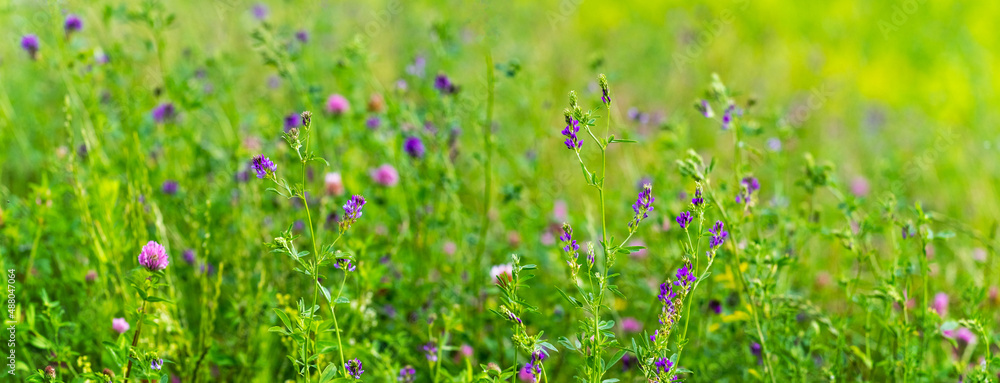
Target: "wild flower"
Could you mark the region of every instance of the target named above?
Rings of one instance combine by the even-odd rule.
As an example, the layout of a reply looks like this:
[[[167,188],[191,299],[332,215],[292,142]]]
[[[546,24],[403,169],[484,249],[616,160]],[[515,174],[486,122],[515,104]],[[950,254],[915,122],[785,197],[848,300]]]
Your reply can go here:
[[[345,231],[362,216],[362,207],[366,204],[366,200],[361,195],[353,195],[349,201],[343,206],[344,214],[344,219],[340,223],[340,228],[342,232]]]
[[[372,130],[375,130],[379,128],[381,124],[381,119],[377,116],[370,116],[366,121],[366,127]]]
[[[396,169],[392,165],[384,164],[376,168],[371,170],[370,175],[373,181],[381,186],[390,187],[396,186],[399,181],[399,175]]]
[[[760,185],[757,179],[753,177],[746,177],[741,180],[741,189],[740,193],[736,196],[736,202],[739,203],[749,204],[751,202],[751,198],[752,194],[760,189]]]
[[[157,371],[161,370],[163,366],[163,362],[162,358],[158,359],[155,359],[151,360],[151,363],[150,368]]]
[[[302,126],[302,119],[300,115],[296,112],[292,112],[284,118],[284,131],[287,133],[291,131],[291,129],[298,128]]]
[[[696,278],[689,269],[689,265],[684,265],[677,270],[675,277],[677,279],[674,283],[674,285],[685,289],[689,287],[696,279]]]
[[[435,362],[439,359],[437,355],[438,350],[437,346],[432,342],[430,342],[423,345],[422,348],[425,354],[425,356],[428,361]]]
[[[266,5],[261,3],[257,3],[252,7],[251,11],[254,17],[259,20],[264,20],[268,16],[269,10]]]
[[[688,225],[693,222],[693,217],[690,212],[685,211],[678,215],[675,220],[682,229],[687,229]]]
[[[633,218],[629,223],[629,227],[632,231],[643,219],[648,218],[648,212],[655,210],[651,204],[656,200],[651,194],[651,184],[645,184],[639,193],[636,201],[632,206],[633,210],[635,214]]]
[[[344,259],[338,259],[334,264],[334,268],[341,269],[347,272],[352,272],[356,270],[356,266],[352,263],[350,259],[342,258]]]
[[[276,166],[270,159],[263,155],[258,155],[252,158],[251,165],[251,169],[256,172],[257,178],[262,179],[271,175],[274,175],[276,171]]]
[[[78,16],[74,14],[69,14],[66,18],[64,22],[64,30],[67,36],[74,32],[80,31],[83,25],[82,21]]]
[[[112,329],[120,334],[124,334],[126,332],[130,329],[130,325],[125,318],[113,318],[112,323]]]
[[[706,118],[714,118],[714,113],[711,106],[707,100],[701,100],[700,104],[697,107],[698,111]]]
[[[26,51],[33,60],[37,58],[37,53],[39,50],[39,40],[37,36],[33,34],[28,34],[23,36],[20,43],[22,48]]]
[[[155,241],[150,241],[145,245],[144,245],[138,257],[138,261],[142,266],[151,271],[157,271],[164,270],[169,264],[169,258],[164,247]]]
[[[577,136],[580,130],[580,126],[579,121],[573,119],[567,120],[567,126],[561,132],[563,136],[567,137],[564,143],[568,149],[575,150],[579,150],[582,145],[582,140]]]
[[[348,112],[350,108],[350,104],[348,100],[343,96],[339,94],[331,94],[327,99],[325,104],[325,108],[326,112],[337,116],[342,115]]]
[[[177,193],[178,189],[178,185],[177,181],[171,180],[166,180],[162,185],[162,190],[165,194],[169,195],[173,195]]]
[[[309,40],[309,35],[307,31],[303,29],[299,29],[301,30],[296,31],[295,36],[296,40],[297,40],[301,43],[306,44]]]
[[[364,372],[362,365],[362,363],[359,359],[355,358],[355,359],[350,360],[345,363],[345,368],[347,375],[357,380],[362,378],[361,377]]]
[[[324,182],[325,190],[328,195],[339,196],[344,195],[345,189],[341,174],[338,172],[330,172],[325,174],[324,178]]]
[[[415,376],[416,370],[411,366],[404,366],[399,372],[397,380],[398,382],[409,383],[413,383],[415,380]]]
[[[710,240],[710,251],[714,253],[716,250],[716,248],[722,245],[728,236],[728,232],[724,230],[724,223],[721,221],[717,221],[711,229],[708,231],[713,234]]]
[[[414,136],[410,136],[405,140],[404,144],[404,148],[405,152],[413,158],[422,158],[424,155],[426,150],[422,141],[419,137]]]
[[[491,279],[493,281],[496,283],[501,283],[501,281],[512,281],[513,269],[513,265],[508,263],[493,266],[490,271]]]
[[[193,249],[187,249],[182,253],[182,258],[189,264],[194,264],[196,260],[195,255],[195,253]]]
[[[730,104],[725,110],[722,119],[722,130],[728,130],[731,126],[734,116],[732,115],[736,112],[736,108],[735,104]]]
[[[621,328],[623,332],[630,333],[636,333],[642,331],[642,323],[634,317],[627,317],[622,319],[621,324]]]
[[[699,208],[704,202],[704,200],[702,196],[702,191],[700,187],[699,187],[697,188],[696,188],[694,196],[691,200],[691,204],[692,204],[694,208]]]
[[[942,318],[946,316],[948,311],[949,301],[949,295],[943,292],[938,292],[940,293],[935,294],[932,305],[932,309]]]
[[[155,107],[151,112],[151,115],[155,123],[164,123],[169,121],[175,118],[176,114],[175,108],[173,104],[169,102],[164,102]]]
[[[440,92],[445,95],[457,93],[458,88],[445,74],[440,74],[436,76],[434,83],[434,87]]]

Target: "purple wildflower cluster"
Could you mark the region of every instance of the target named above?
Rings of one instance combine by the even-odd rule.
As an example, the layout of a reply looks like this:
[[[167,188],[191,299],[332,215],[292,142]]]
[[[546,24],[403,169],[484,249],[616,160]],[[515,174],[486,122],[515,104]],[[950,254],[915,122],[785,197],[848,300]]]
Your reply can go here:
[[[654,210],[652,204],[656,199],[651,195],[651,184],[645,184],[639,193],[636,202],[632,205],[635,215],[633,219],[628,226],[633,230],[643,219],[648,218],[648,212],[653,211]]]
[[[299,128],[303,123],[302,117],[297,113],[293,112],[289,114],[284,118],[284,132],[288,133],[294,128]]]
[[[21,42],[21,46],[29,55],[32,60],[37,59],[37,53],[39,49],[39,40],[37,36],[33,34],[27,34],[22,37]]]
[[[693,215],[689,212],[685,211],[678,215],[675,220],[682,229],[687,229],[688,225],[693,222]]]
[[[547,357],[546,353],[542,350],[538,350],[533,353],[528,363],[524,366],[524,370],[534,379],[537,379],[537,375],[541,374],[542,366],[542,360]]]
[[[563,136],[567,137],[564,143],[568,149],[575,150],[579,150],[582,145],[582,140],[578,136],[580,129],[580,125],[578,120],[574,119],[568,119],[566,127],[561,132]]]
[[[413,158],[421,158],[425,155],[426,149],[421,139],[415,136],[411,136],[406,139],[404,143],[404,148],[405,152]]]
[[[254,156],[251,162],[251,169],[256,173],[258,178],[261,179],[265,178],[267,176],[276,172],[276,166],[270,159],[263,155]]]
[[[145,245],[144,245],[138,257],[138,263],[150,271],[157,271],[164,270],[169,264],[169,257],[164,247],[160,244],[154,241],[150,241]]]
[[[700,187],[696,189],[695,194],[693,198],[691,200],[692,205],[696,208],[700,207],[704,202],[704,200],[702,196],[702,192]]]
[[[757,179],[753,177],[746,177],[741,180],[741,189],[740,194],[737,195],[736,200],[737,203],[741,203],[748,204],[751,202],[751,198],[752,194],[760,189],[760,185]]]
[[[724,223],[721,221],[717,221],[711,229],[708,231],[713,234],[710,240],[710,246],[709,257],[723,244],[725,240],[728,236],[728,232],[724,230]]]
[[[155,123],[162,123],[167,122],[175,118],[176,114],[176,110],[173,104],[169,102],[165,102],[158,105],[151,111],[151,115]]]
[[[566,253],[567,257],[567,264],[570,268],[572,274],[575,278],[579,270],[579,265],[576,261],[578,258],[580,246],[577,241],[572,238],[572,227],[567,223],[562,224],[562,233],[559,238],[563,244],[563,249]]]
[[[352,272],[356,270],[356,266],[352,263],[350,259],[342,258],[344,259],[339,259],[334,263],[334,267],[338,269],[342,269],[346,272]]]
[[[398,382],[407,383],[412,383],[415,381],[415,377],[416,371],[412,366],[406,366],[399,370],[399,374],[397,380]]]
[[[67,17],[64,23],[64,30],[67,36],[74,32],[80,31],[83,25],[82,20],[77,15],[71,14],[67,16]]]
[[[436,362],[438,359],[437,353],[438,351],[437,345],[432,342],[430,342],[422,346],[422,350],[424,351],[426,359],[432,362]]]
[[[361,378],[364,371],[362,367],[362,363],[359,359],[355,358],[355,359],[350,360],[345,363],[345,369],[348,375],[356,380]]]
[[[457,93],[459,88],[444,74],[440,74],[436,76],[434,83],[434,87],[443,94],[447,95]]]
[[[343,206],[345,217],[340,223],[340,227],[341,231],[345,231],[362,216],[362,207],[366,204],[366,200],[361,195],[353,195],[349,201]]]
[[[162,358],[157,359],[151,360],[151,369],[156,370],[158,371],[162,369],[164,363]]]

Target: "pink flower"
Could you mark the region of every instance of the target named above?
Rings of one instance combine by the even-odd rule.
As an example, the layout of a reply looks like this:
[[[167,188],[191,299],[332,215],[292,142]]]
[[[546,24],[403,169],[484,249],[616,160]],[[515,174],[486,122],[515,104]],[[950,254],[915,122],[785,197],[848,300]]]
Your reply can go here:
[[[566,202],[563,200],[558,200],[554,202],[553,213],[553,217],[556,222],[566,222],[568,219],[568,210]]]
[[[327,112],[335,115],[339,115],[343,114],[349,110],[350,106],[349,101],[343,96],[339,94],[333,94],[327,98],[325,107]]]
[[[344,187],[341,174],[338,172],[330,172],[325,175],[324,180],[327,193],[332,195],[339,196],[343,195],[345,190]]]
[[[168,266],[169,262],[168,256],[164,247],[155,241],[149,241],[142,249],[138,259],[139,263],[151,271],[156,271],[163,270]]]
[[[947,294],[942,292],[938,292],[934,297],[932,304],[932,308],[938,313],[940,317],[945,317],[947,313],[949,302],[949,298]]]
[[[398,173],[394,167],[388,164],[384,164],[377,168],[370,171],[370,175],[374,181],[382,186],[391,187],[395,186],[399,182],[399,177]]]
[[[457,248],[457,245],[452,241],[446,241],[443,246],[443,250],[446,255],[452,255],[456,252]]]
[[[490,271],[491,279],[494,283],[498,282],[498,277],[505,274],[512,277],[513,269],[512,264],[499,264],[501,265],[496,265],[492,267]]]
[[[545,231],[542,235],[540,239],[542,245],[549,246],[553,245],[555,242],[555,238],[553,234],[549,231]]]
[[[113,318],[112,325],[113,330],[121,334],[122,334],[128,331],[130,327],[129,323],[127,322],[125,318]]]
[[[975,261],[983,263],[987,260],[987,252],[985,249],[981,248],[975,248],[973,251],[973,258]]]
[[[850,187],[852,194],[858,197],[862,197],[867,196],[870,190],[869,183],[867,179],[861,176],[857,176],[852,179]]]
[[[638,320],[632,317],[627,317],[622,319],[621,324],[622,331],[629,333],[637,333],[641,331],[643,326]]]
[[[460,348],[460,354],[465,357],[468,358],[472,357],[474,350],[469,344],[462,344]]]

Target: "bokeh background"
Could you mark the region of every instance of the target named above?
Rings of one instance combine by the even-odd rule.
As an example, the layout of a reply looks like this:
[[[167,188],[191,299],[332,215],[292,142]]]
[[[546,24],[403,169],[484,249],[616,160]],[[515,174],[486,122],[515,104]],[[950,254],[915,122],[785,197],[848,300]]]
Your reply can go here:
[[[449,315],[467,319],[455,328],[453,345],[473,344],[475,363],[508,361],[498,322],[487,310],[494,298],[467,279],[506,261],[512,252],[522,253],[543,269],[533,282],[542,286],[565,282],[557,247],[551,245],[553,207],[568,203],[570,218],[584,237],[596,238],[598,210],[574,160],[562,145],[563,110],[568,91],[576,90],[584,108],[599,108],[598,73],[606,73],[614,93],[612,132],[642,143],[613,149],[609,182],[612,219],[624,225],[640,179],[652,180],[660,202],[650,231],[639,238],[650,254],[622,265],[623,293],[638,300],[614,302],[616,320],[631,314],[653,327],[655,286],[678,266],[673,215],[685,208],[680,197],[694,186],[678,177],[674,161],[691,148],[723,169],[732,169],[733,140],[694,109],[715,72],[750,108],[758,123],[746,131],[750,167],[763,185],[760,203],[774,207],[773,216],[805,206],[806,192],[797,187],[806,155],[835,165],[833,184],[864,199],[873,218],[888,195],[910,207],[917,201],[960,234],[949,245],[935,243],[937,288],[984,290],[997,284],[993,249],[1000,204],[1000,131],[994,70],[1000,67],[1000,2],[924,1],[0,1],[0,244],[5,269],[16,268],[24,289],[22,312],[50,298],[61,302],[74,326],[67,328],[60,354],[32,341],[23,362],[25,370],[86,354],[95,366],[110,359],[100,342],[120,339],[109,330],[110,317],[121,317],[137,304],[119,277],[134,267],[134,254],[152,236],[164,243],[174,257],[170,292],[175,308],[166,309],[150,342],[174,362],[178,376],[226,381],[294,379],[279,336],[264,331],[276,323],[270,307],[287,307],[308,288],[296,281],[286,261],[271,258],[262,244],[300,218],[301,208],[264,192],[264,185],[235,181],[251,156],[268,152],[281,169],[294,166],[278,134],[290,112],[314,110],[319,125],[316,148],[331,167],[315,167],[311,185],[322,188],[324,172],[341,172],[348,193],[366,194],[372,202],[356,235],[345,244],[371,265],[352,292],[355,301],[345,321],[357,337],[357,349],[380,350],[374,371],[396,365],[425,363],[418,351],[426,320]],[[778,278],[775,289],[810,298],[832,316],[849,312],[848,289],[837,283],[857,271],[851,255],[834,240],[804,241],[794,273]],[[491,52],[499,77],[495,102],[495,204],[486,255],[473,254],[481,215],[485,53]],[[390,136],[369,138],[365,106],[375,93],[399,106],[382,125],[391,133],[430,123],[440,128],[429,151],[442,154],[428,167],[400,164],[398,141]],[[755,376],[752,357],[746,349],[716,354],[732,340],[718,335],[698,342],[704,375],[734,380]],[[563,303],[553,289],[540,287],[534,293],[545,314],[535,318],[541,328],[572,331],[560,322]],[[405,187],[384,190],[370,180],[369,170],[387,162],[398,165]],[[341,119],[320,116],[327,94],[342,93],[353,103],[352,113]],[[454,100],[441,101],[431,85],[435,74],[447,74],[462,89]],[[180,114],[175,122],[158,125],[149,112],[163,102],[172,102]],[[839,201],[831,194],[816,194],[822,221],[837,215]],[[28,32],[42,40],[37,60],[31,60],[18,42]],[[722,271],[709,296],[725,300],[733,274]],[[68,13],[81,16],[84,28],[67,38],[62,23]],[[339,209],[338,196],[319,195],[321,218]],[[290,78],[264,58],[277,51],[291,66]],[[739,326],[738,304],[716,326]],[[194,248],[199,260],[190,266],[178,254]],[[164,181],[179,181],[180,193],[166,196]],[[26,337],[46,336],[45,325],[25,330]],[[573,360],[555,380],[569,381]],[[445,242],[457,246],[457,256],[444,252]],[[97,285],[85,280],[89,270],[98,273]],[[868,369],[862,379],[886,378]],[[406,93],[397,89],[400,78],[409,84]],[[889,264],[891,251],[875,256]],[[298,31],[308,34],[307,42],[295,40]],[[976,251],[988,251],[990,258],[980,261]],[[193,360],[208,361],[196,372]]]

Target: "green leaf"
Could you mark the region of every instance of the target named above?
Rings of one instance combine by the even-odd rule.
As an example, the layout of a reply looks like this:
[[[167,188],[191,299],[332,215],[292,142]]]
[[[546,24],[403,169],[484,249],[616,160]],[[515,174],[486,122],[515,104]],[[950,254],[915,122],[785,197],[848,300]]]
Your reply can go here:
[[[317,285],[321,290],[324,296],[328,303],[332,303],[332,299],[329,290],[324,286],[318,282],[317,281]]]
[[[145,299],[147,302],[151,302],[153,303],[157,302],[174,303],[169,300],[162,298],[151,296],[150,296]]]
[[[290,330],[294,330],[295,329],[291,326],[291,322],[285,312],[277,308],[272,308],[272,309],[285,326]]]

